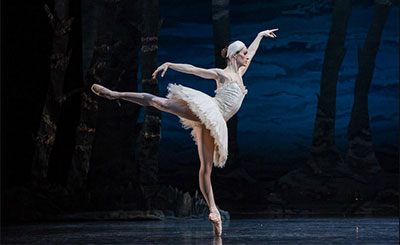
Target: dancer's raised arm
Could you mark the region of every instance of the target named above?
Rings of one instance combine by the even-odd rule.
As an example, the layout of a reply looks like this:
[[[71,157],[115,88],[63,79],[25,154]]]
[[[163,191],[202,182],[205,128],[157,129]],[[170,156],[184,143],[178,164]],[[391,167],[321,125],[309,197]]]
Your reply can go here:
[[[207,69],[196,67],[192,65],[188,64],[179,64],[167,62],[157,68],[152,75],[154,80],[156,78],[158,73],[162,70],[161,77],[163,77],[168,68],[170,68],[176,71],[180,72],[194,75],[207,79],[217,79],[218,77],[218,70],[221,70],[216,68],[211,69]]]
[[[255,54],[263,37],[268,37],[275,38],[277,37],[274,32],[280,30],[277,28],[275,29],[267,30],[260,32],[248,48],[248,53],[249,59],[246,65],[240,68],[241,75],[245,75],[244,74],[247,70],[251,62],[251,61]]]

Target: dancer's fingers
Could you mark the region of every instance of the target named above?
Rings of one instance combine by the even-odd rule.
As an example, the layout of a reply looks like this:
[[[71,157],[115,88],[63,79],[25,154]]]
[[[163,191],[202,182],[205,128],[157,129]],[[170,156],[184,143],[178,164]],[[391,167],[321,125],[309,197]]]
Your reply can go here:
[[[161,77],[164,77],[164,75],[166,72],[168,68],[167,66],[166,66],[161,75]]]
[[[160,67],[159,67],[153,72],[152,77],[153,75],[153,79],[156,79],[158,73],[160,69]]]

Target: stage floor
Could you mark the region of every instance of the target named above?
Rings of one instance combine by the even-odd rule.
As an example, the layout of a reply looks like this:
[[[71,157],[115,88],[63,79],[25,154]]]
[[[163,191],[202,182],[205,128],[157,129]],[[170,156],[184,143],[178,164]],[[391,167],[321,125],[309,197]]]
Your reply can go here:
[[[134,244],[246,244],[399,244],[399,218],[310,218],[254,219],[237,219],[228,221],[223,224],[224,231],[221,239],[213,238],[212,227],[208,221],[201,219],[167,219],[163,221],[146,221],[140,222],[134,221],[97,222],[99,221],[86,222],[44,223],[3,225],[1,229],[1,244]]]

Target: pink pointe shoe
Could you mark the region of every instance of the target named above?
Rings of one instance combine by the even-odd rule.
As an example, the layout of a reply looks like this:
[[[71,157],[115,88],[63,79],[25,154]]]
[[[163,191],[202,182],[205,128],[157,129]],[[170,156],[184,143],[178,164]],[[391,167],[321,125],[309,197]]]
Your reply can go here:
[[[91,88],[92,92],[99,96],[106,98],[110,100],[113,100],[118,99],[115,95],[115,94],[116,93],[111,90],[106,88],[105,87],[98,84],[93,84]]]
[[[214,236],[221,237],[222,233],[222,223],[220,214],[217,208],[212,208],[211,207],[209,216],[209,220],[213,225]]]

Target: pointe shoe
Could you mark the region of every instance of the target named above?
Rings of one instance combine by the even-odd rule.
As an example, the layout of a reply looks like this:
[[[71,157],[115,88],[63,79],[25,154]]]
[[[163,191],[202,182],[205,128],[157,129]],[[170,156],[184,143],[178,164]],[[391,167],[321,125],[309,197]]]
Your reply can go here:
[[[221,237],[222,233],[222,223],[220,214],[218,210],[218,209],[214,208],[216,209],[210,209],[209,220],[213,225],[214,236]],[[213,213],[211,210],[215,211]]]
[[[112,94],[115,93],[111,90],[106,88],[105,87],[98,84],[93,84],[91,88],[91,91],[97,95],[108,99],[111,100],[112,100],[119,99]]]

